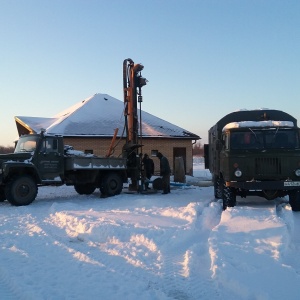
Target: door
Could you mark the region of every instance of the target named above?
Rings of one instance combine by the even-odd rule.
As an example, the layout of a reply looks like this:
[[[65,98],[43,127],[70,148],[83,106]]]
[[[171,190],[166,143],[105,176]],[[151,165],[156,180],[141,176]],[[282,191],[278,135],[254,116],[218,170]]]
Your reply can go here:
[[[60,176],[63,172],[63,155],[59,151],[58,143],[58,139],[54,137],[46,137],[43,141],[40,151],[38,153],[38,169],[40,173],[43,182],[61,182],[61,178]]]
[[[175,158],[177,157],[181,157],[183,158],[184,166],[184,170],[186,175],[186,148],[184,147],[174,147],[173,150],[173,172],[175,169]]]

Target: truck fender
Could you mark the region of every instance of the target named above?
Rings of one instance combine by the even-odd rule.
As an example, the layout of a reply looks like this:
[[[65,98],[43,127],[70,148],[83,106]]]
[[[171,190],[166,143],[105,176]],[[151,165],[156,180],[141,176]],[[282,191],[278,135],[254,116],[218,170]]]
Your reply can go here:
[[[3,177],[2,181],[5,183],[9,182],[11,179],[17,176],[22,175],[28,175],[32,177],[34,181],[38,184],[41,183],[41,179],[39,175],[38,171],[35,165],[31,163],[25,162],[8,162],[3,165]]]

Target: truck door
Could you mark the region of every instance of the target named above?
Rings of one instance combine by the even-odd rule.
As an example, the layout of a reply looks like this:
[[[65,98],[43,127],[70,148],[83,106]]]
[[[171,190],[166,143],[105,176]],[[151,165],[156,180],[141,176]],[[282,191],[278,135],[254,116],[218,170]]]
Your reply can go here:
[[[38,156],[38,168],[43,182],[61,182],[61,177],[59,175],[63,173],[63,154],[59,150],[58,143],[58,139],[54,137],[45,137],[41,146]]]

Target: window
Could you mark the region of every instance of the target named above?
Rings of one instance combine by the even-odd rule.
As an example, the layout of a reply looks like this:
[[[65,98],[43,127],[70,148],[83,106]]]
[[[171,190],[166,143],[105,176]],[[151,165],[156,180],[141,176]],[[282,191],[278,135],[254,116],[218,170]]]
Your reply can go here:
[[[58,140],[56,139],[48,138],[44,140],[43,143],[41,150],[41,152],[51,153],[52,152],[57,152],[58,150]]]
[[[283,148],[284,149],[288,149],[299,148],[299,137],[296,131],[292,130],[275,130],[277,131],[272,131],[266,132],[266,147],[268,148],[279,149]]]
[[[30,152],[35,151],[38,139],[38,137],[34,135],[30,136],[30,135],[22,137],[23,136],[21,136],[17,144],[14,152],[16,153],[19,152]]]
[[[290,149],[299,148],[299,136],[295,130],[282,129],[274,128],[269,128],[267,129],[249,129],[249,131],[241,131],[231,132],[230,139],[230,148],[233,149],[282,149]]]
[[[151,150],[151,155],[152,157],[156,157],[158,152],[160,151],[157,150]]]
[[[246,131],[241,132],[232,132],[230,141],[231,149],[263,149],[263,144],[264,146],[263,139],[263,135],[261,131]]]

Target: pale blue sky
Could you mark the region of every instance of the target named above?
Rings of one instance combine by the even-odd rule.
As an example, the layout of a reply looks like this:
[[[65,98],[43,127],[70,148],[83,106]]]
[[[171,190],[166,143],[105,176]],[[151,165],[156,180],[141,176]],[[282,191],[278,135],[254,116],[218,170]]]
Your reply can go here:
[[[201,136],[206,143],[208,129],[225,114],[240,109],[271,108],[285,111],[300,120],[300,1],[278,0],[160,0],[136,1],[128,0],[0,0],[0,74],[1,130],[0,145],[12,145],[12,141],[18,137],[13,116],[50,117],[72,105],[96,93],[105,93],[123,101],[122,65],[124,59],[129,58],[144,65],[143,75],[150,81],[143,89],[144,100],[142,109]]]

